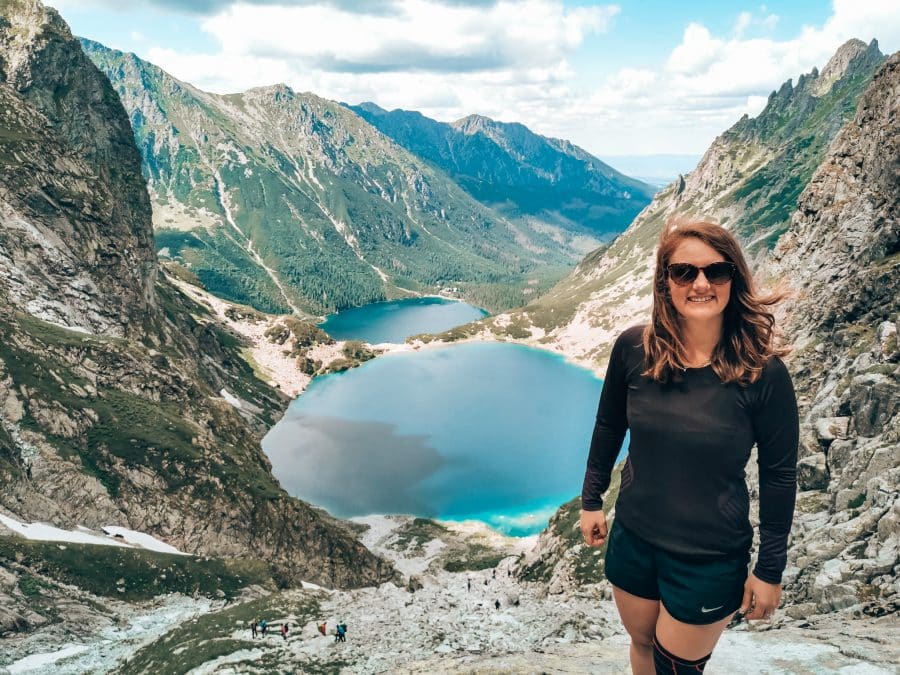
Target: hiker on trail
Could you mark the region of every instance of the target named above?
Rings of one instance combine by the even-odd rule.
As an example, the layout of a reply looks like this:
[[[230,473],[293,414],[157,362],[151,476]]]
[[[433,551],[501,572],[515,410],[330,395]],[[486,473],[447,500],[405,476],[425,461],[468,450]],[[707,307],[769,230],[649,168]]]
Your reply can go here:
[[[339,638],[341,642],[346,642],[346,636],[347,628],[346,624],[342,622],[337,626]]]
[[[498,598],[496,601],[495,599],[495,607],[498,611],[500,608],[501,604]]]
[[[471,589],[471,578],[468,578],[467,581],[467,591],[470,591]]]
[[[496,579],[496,569],[493,569],[492,572],[492,579]]]
[[[252,634],[252,638],[256,638],[258,634],[257,627],[257,622],[258,621],[254,620],[250,622],[250,627]]]
[[[319,626],[318,624],[318,629],[322,636],[326,636],[327,635],[327,631],[326,622],[322,622]]]
[[[262,636],[265,636],[267,634],[268,624],[267,620],[264,619],[260,621],[260,627]]]
[[[286,640],[288,632],[288,623],[284,622],[281,627],[281,636],[282,636],[284,640]]]
[[[797,404],[789,372],[781,359],[789,350],[778,343],[773,306],[785,296],[758,292],[739,244],[731,232],[713,223],[685,221],[666,224],[657,249],[650,324],[627,328],[612,345],[583,482],[580,528],[587,546],[607,546],[605,569],[623,625],[631,637],[630,662],[634,673],[666,672],[674,674],[702,672],[726,626],[738,611],[750,620],[769,619],[782,598],[781,584],[795,504],[799,428]],[[754,533],[749,518],[750,503],[744,469],[756,444],[759,470],[759,544],[757,564],[747,573]],[[603,500],[624,436],[630,429],[630,448],[622,472],[613,525],[608,529]]]

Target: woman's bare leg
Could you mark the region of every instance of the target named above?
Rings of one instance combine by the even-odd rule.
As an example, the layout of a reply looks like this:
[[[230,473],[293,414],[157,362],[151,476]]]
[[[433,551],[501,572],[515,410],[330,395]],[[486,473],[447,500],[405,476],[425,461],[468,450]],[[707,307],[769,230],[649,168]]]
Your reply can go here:
[[[652,639],[657,624],[661,606],[659,601],[642,598],[629,593],[613,585],[614,598],[622,621],[631,638],[630,659],[633,675],[654,675],[655,671],[653,662]]]
[[[715,623],[706,625],[696,625],[683,623],[673,618],[660,602],[659,616],[655,627],[657,639],[662,646],[671,653],[686,660],[696,660],[704,657],[712,652],[722,633],[733,617],[729,616]]]

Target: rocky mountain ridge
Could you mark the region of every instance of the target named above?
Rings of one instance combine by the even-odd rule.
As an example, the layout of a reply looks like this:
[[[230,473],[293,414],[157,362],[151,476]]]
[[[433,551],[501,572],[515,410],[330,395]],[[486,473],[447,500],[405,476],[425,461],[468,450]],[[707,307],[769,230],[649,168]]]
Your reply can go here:
[[[789,228],[760,270],[769,279],[789,278],[796,297],[783,310],[783,332],[796,349],[789,362],[802,412],[799,514],[789,553],[788,587],[797,614],[854,608],[875,616],[900,610],[900,305],[900,100],[900,54],[895,54],[880,68],[858,104],[854,119],[842,128],[829,149],[829,155],[801,195]]]
[[[92,79],[81,79],[77,73],[87,63],[69,50],[67,25],[53,12],[41,22],[42,10],[31,3],[7,1],[0,16],[0,83],[0,124],[2,128],[4,177],[0,208],[5,226],[0,232],[0,274],[10,300],[33,315],[68,326],[114,336],[136,335],[145,329],[155,312],[154,291],[156,264],[152,246],[152,233],[133,225],[149,218],[150,204],[139,171],[140,165],[120,103]]]
[[[653,187],[622,174],[582,149],[565,140],[543,137],[516,123],[502,123],[480,115],[470,115],[451,123],[441,123],[412,111],[397,110],[389,111],[369,102],[349,107],[405,148],[444,170],[474,197],[511,218],[539,223],[558,230],[566,237],[575,232],[606,240],[622,231],[653,196]]]
[[[21,521],[44,520],[64,527],[118,525],[151,533],[190,554],[258,557],[279,583],[297,583],[302,579],[337,587],[380,582],[394,577],[391,566],[364,548],[346,526],[286,494],[272,476],[258,441],[285,409],[289,399],[256,378],[240,354],[242,344],[158,271],[153,246],[150,208],[126,115],[107,79],[90,62],[57,13],[34,0],[3,0],[0,7],[0,322],[4,336],[0,354],[0,507]]]

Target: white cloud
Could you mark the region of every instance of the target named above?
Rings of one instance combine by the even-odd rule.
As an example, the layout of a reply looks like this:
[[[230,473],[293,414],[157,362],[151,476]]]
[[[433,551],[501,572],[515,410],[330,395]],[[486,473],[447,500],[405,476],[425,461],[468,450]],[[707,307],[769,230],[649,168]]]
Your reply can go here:
[[[749,38],[741,37],[753,27],[773,28],[779,18],[762,7],[758,19],[749,13],[739,14],[730,37],[715,36],[703,24],[691,23],[685,28],[681,43],[673,49],[664,65],[658,71],[642,71],[639,78],[632,69],[623,69],[609,77],[594,90],[587,103],[574,114],[564,105],[559,108],[571,123],[556,121],[559,130],[571,129],[570,139],[597,153],[702,152],[714,138],[745,114],[754,116],[762,110],[770,92],[789,79],[793,80],[817,67],[821,70],[832,55],[846,41],[855,37],[867,42],[876,37],[883,53],[890,53],[900,48],[900,26],[894,0],[834,0],[832,16],[821,26],[804,26],[795,38],[780,41],[765,37]]]
[[[666,64],[666,69],[675,73],[691,74],[704,71],[708,66],[720,56],[723,45],[722,40],[714,39],[707,28],[697,23],[690,23],[685,30],[682,41],[672,52]]]
[[[720,36],[696,21],[684,27],[681,41],[657,67],[623,68],[585,89],[590,77],[574,71],[571,57],[590,37],[610,30],[619,9],[615,6],[566,9],[559,0],[506,0],[481,6],[443,3],[433,0],[411,0],[398,5],[404,10],[391,16],[342,12],[334,6],[268,7],[237,5],[208,19],[202,26],[222,47],[217,54],[187,55],[159,47],[141,54],[178,77],[210,91],[231,92],[282,81],[296,89],[351,103],[371,100],[384,107],[414,109],[444,122],[477,112],[505,121],[520,121],[542,134],[567,138],[596,154],[701,153],[716,136],[745,114],[759,114],[770,91],[816,66],[821,69],[837,48],[849,38],[878,39],[885,53],[900,48],[900,23],[895,19],[895,0],[835,0],[832,15],[823,25],[803,27],[792,40],[775,40],[770,32],[779,18],[763,7],[736,19]]]
[[[734,27],[733,31],[734,37],[738,38],[742,37],[747,28],[752,24],[752,13],[745,11],[740,13]]]
[[[433,0],[409,0],[401,5],[402,11],[389,15],[367,15],[343,11],[332,6],[307,6],[301,7],[236,5],[202,22],[202,28],[221,44],[224,54],[291,59],[326,72],[393,72],[400,71],[471,72],[506,68],[543,67],[557,63],[581,44],[587,34],[605,30],[619,9],[615,6],[582,8],[566,12],[560,2],[553,0],[502,1],[488,7],[449,5]]]
[[[751,27],[757,26],[762,28],[764,32],[771,32],[777,26],[779,19],[778,15],[772,14],[768,14],[764,4],[760,9],[760,15],[756,16],[751,12],[745,11],[740,13],[737,18],[732,32],[733,38],[738,39],[742,38]]]

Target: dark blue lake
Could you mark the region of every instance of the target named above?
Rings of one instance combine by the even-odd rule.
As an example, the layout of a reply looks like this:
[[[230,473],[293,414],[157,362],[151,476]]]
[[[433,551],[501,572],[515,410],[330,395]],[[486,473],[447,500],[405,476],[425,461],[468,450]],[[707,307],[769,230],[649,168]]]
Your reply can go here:
[[[465,303],[434,297],[427,297],[374,303],[328,316],[319,326],[337,340],[363,340],[374,344],[387,342],[403,343],[407,337],[422,333],[438,333],[487,316],[488,312]]]
[[[262,446],[272,461],[274,472],[287,491],[340,517],[398,513],[451,520],[478,519],[505,533],[521,536],[541,531],[558,506],[579,494],[602,381],[588,371],[569,364],[556,354],[512,344],[472,343],[437,349],[380,357],[348,372],[317,378],[266,437]]]

